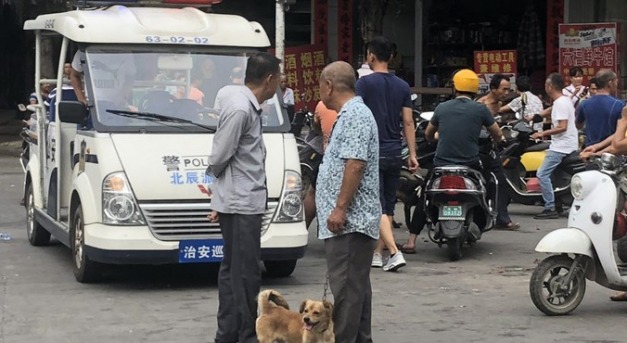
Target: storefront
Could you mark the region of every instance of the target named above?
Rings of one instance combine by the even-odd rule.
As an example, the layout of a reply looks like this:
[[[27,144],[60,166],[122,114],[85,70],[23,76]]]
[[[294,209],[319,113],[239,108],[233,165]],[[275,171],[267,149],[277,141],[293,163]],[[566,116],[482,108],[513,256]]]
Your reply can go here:
[[[450,95],[450,81],[453,72],[461,68],[475,69],[477,51],[494,51],[515,50],[515,68],[497,72],[531,76],[533,84],[533,91],[543,92],[544,77],[549,73],[562,70],[559,65],[559,23],[584,23],[617,22],[619,37],[627,35],[627,20],[624,15],[627,11],[627,1],[621,0],[535,0],[517,1],[479,0],[472,2],[449,0],[416,0],[414,1],[390,2],[384,22],[383,34],[396,43],[403,62],[398,74],[414,86],[414,91],[421,94],[423,108],[431,109],[444,97]],[[627,46],[618,41],[618,71],[622,78],[622,86],[626,85]],[[623,90],[622,96],[627,97]]]
[[[621,98],[627,99],[627,45],[623,37],[627,37],[627,1],[623,0],[600,0],[596,1],[580,0],[564,0],[564,23],[617,23],[618,59],[617,71],[621,80],[619,84]]]

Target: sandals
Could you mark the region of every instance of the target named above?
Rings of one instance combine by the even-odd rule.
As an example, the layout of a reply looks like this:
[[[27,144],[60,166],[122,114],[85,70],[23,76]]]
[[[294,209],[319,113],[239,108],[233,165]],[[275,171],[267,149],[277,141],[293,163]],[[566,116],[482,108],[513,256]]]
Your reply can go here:
[[[621,292],[614,295],[610,296],[610,300],[613,301],[618,302],[622,302],[627,301],[627,292]]]
[[[400,251],[404,254],[416,254],[416,250],[415,247],[411,248],[405,245],[403,245],[397,244],[399,251]]]
[[[516,231],[520,229],[520,224],[511,222],[507,224],[500,224],[494,225],[493,229],[497,230],[512,231]]]

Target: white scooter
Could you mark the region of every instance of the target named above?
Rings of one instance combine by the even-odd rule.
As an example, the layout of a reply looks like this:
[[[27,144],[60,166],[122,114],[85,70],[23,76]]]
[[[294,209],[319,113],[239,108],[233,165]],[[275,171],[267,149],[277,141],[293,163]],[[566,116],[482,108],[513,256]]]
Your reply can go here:
[[[571,190],[574,200],[569,214],[568,227],[553,231],[543,237],[536,247],[536,251],[557,254],[549,257],[540,262],[532,274],[530,281],[530,295],[535,306],[544,313],[551,316],[568,314],[580,304],[585,294],[586,278],[612,290],[627,291],[627,264],[618,264],[613,249],[613,241],[625,235],[627,226],[622,212],[627,190],[627,168],[622,158],[605,153],[600,157],[594,157],[590,162],[599,170],[589,170],[575,174],[571,181]]]

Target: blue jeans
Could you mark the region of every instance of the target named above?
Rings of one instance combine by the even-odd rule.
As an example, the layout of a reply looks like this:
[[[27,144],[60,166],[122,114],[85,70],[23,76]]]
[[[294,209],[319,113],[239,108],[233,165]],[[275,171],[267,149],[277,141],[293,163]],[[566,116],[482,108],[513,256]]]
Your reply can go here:
[[[538,170],[537,174],[542,192],[543,199],[545,203],[545,209],[554,210],[555,208],[555,200],[551,178],[553,172],[568,154],[548,150],[542,164]]]

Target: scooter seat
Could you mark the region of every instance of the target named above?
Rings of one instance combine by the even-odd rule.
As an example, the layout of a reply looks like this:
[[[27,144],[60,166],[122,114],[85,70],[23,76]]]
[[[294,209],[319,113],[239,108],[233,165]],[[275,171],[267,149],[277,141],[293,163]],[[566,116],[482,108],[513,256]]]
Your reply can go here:
[[[550,142],[543,142],[531,146],[525,149],[525,152],[536,152],[543,151],[548,149],[550,145]]]

